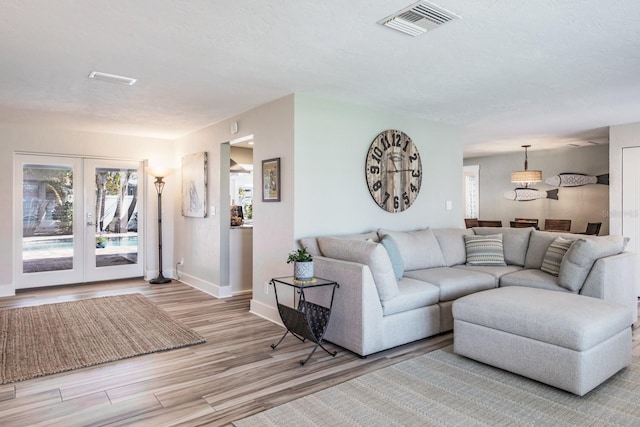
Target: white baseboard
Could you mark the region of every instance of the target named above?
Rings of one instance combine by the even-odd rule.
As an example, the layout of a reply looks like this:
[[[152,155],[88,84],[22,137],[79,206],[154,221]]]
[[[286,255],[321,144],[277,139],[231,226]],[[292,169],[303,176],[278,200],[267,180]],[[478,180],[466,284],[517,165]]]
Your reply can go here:
[[[15,286],[12,284],[2,284],[4,285],[0,285],[0,297],[4,297],[15,296]]]
[[[190,275],[185,273],[180,273],[180,279],[176,279],[185,284],[204,292],[217,298],[226,298],[232,296],[230,286],[220,286],[215,284]]]
[[[260,317],[277,324],[281,326],[284,326],[280,318],[279,311],[275,307],[263,303],[254,299],[252,299],[250,303],[250,312]]]

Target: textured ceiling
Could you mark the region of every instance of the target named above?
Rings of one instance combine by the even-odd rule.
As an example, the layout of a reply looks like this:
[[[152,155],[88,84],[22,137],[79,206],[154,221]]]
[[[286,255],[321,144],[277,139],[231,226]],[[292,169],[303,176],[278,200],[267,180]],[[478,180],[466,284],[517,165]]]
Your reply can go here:
[[[606,126],[640,121],[640,3],[636,0],[438,0],[434,3],[462,17],[415,39],[375,23],[412,2],[405,0],[298,1],[284,0],[188,0],[1,0],[0,5],[0,121],[169,138],[175,138],[290,93],[301,92],[462,126],[469,142],[489,143],[503,151],[520,150],[521,143],[534,143],[533,149],[585,140],[602,140],[608,135]],[[138,78],[132,87],[87,79],[92,70]],[[481,145],[468,150],[467,155],[481,155],[486,148]]]

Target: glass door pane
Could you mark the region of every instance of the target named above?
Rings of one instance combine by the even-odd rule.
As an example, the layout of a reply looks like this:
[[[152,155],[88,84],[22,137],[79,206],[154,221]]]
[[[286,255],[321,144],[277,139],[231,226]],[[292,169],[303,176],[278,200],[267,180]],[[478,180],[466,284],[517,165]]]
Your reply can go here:
[[[62,270],[71,270],[73,266],[73,168],[66,166],[55,166],[31,164],[24,164],[23,169],[23,273]]]
[[[76,159],[59,158],[48,156],[38,156],[16,155],[16,181],[22,183],[22,191],[16,191],[16,220],[15,233],[17,260],[15,267],[16,288],[45,286],[62,283],[73,283],[82,280],[82,251],[83,239],[76,236],[80,217],[77,212],[82,213],[82,191],[78,192],[77,172],[80,168],[80,162]]]
[[[86,244],[89,255],[87,259],[87,281],[142,276],[141,237],[141,226],[140,222],[142,207],[138,191],[142,168],[140,163],[132,162],[97,160],[85,160],[85,177],[87,189],[86,223],[87,237]]]

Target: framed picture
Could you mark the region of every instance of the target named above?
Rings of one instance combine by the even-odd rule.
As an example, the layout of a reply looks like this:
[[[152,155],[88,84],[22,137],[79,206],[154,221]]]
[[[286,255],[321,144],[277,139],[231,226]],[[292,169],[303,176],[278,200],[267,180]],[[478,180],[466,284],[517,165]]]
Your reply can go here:
[[[208,166],[208,152],[201,152],[182,157],[182,215],[188,217],[197,217],[202,218],[207,217],[207,188]]]
[[[281,200],[280,187],[281,187],[280,180],[280,158],[275,158],[262,161],[262,202],[278,202]]]

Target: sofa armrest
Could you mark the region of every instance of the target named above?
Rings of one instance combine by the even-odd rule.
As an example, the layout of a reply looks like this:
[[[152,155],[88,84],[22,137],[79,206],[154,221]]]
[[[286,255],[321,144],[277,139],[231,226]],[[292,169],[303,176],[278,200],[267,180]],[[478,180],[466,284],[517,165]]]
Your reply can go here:
[[[581,295],[593,297],[620,303],[631,308],[632,314],[631,324],[636,323],[638,315],[637,305],[638,303],[638,297],[636,289],[636,258],[637,254],[634,252],[623,252],[616,255],[600,258],[595,262],[580,291]]]
[[[381,302],[369,267],[363,264],[318,256],[314,256],[314,271],[316,276],[335,281],[341,286],[336,289],[330,321],[324,338],[329,341],[363,356],[379,349],[382,344],[383,336],[382,323],[383,315]],[[326,302],[330,297],[328,288],[317,288],[317,292],[310,293],[307,297],[310,301],[322,304]]]

